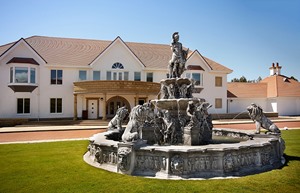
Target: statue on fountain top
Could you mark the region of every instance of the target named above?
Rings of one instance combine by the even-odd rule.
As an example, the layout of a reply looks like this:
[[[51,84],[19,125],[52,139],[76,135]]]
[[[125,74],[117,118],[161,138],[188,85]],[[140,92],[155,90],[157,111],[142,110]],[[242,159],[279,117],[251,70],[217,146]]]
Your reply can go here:
[[[185,65],[188,53],[188,50],[183,50],[182,45],[179,41],[179,36],[178,32],[174,32],[172,36],[173,40],[171,44],[172,56],[171,60],[169,62],[169,78],[180,78],[182,74],[186,69],[185,70]]]

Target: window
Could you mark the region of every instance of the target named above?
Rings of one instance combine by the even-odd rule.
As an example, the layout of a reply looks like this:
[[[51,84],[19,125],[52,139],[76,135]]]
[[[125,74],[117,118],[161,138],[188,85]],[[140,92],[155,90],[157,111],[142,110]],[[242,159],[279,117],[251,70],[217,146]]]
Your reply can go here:
[[[112,65],[112,69],[124,69],[124,67],[121,63],[117,62]]]
[[[193,79],[195,82],[195,86],[203,86],[203,80],[202,73],[186,73],[186,77],[189,78]]]
[[[139,98],[138,101],[138,105],[143,105],[146,101],[146,99],[144,98]]]
[[[215,108],[217,109],[218,108],[222,108],[222,98],[216,98],[215,101]]]
[[[18,98],[17,101],[17,113],[20,114],[29,114],[30,112],[30,99],[28,98]]]
[[[36,83],[36,72],[35,68],[30,68],[30,83]]]
[[[51,84],[62,84],[63,82],[63,78],[62,80],[63,76],[63,71],[61,70],[51,70]]]
[[[141,81],[141,72],[134,72],[134,81]]]
[[[100,71],[93,71],[93,80],[100,80]]]
[[[129,80],[129,72],[115,71],[111,72],[113,71],[107,71],[107,80]]]
[[[129,72],[124,72],[124,80],[129,80]]]
[[[218,87],[222,87],[222,77],[215,77],[215,86]]]
[[[87,71],[85,70],[79,70],[79,79],[80,81],[87,80]]]
[[[123,73],[121,72],[117,73],[119,74],[119,79],[117,80],[122,80],[123,79],[122,76],[123,78]]]
[[[35,84],[36,82],[36,70],[35,68],[23,67],[11,67],[10,70],[10,83],[30,83]]]
[[[151,72],[149,73],[147,73],[146,77],[146,81],[149,82],[153,82],[153,73]]]
[[[15,83],[28,83],[28,68],[24,67],[15,67]]]
[[[113,80],[117,80],[117,72],[113,72]]]
[[[62,113],[62,99],[60,98],[51,98],[50,101],[50,113]]]
[[[106,78],[107,80],[111,80],[111,71],[107,71]]]
[[[13,73],[14,75],[13,70],[14,68],[12,66],[10,69],[10,83],[13,83],[13,78],[14,76]]]

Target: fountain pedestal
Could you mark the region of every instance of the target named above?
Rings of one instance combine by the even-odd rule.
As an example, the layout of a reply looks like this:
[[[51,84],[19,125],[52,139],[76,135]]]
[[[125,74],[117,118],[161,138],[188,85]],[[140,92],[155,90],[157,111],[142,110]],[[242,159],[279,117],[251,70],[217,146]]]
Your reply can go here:
[[[185,127],[184,127],[183,144],[186,145],[190,146],[195,145],[200,145],[200,128],[187,126]]]

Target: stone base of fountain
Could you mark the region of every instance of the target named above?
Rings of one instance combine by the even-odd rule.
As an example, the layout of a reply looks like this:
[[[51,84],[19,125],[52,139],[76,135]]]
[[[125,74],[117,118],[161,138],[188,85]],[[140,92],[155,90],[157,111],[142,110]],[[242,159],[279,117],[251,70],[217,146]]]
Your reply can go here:
[[[129,175],[170,179],[210,178],[217,177],[241,176],[268,171],[283,166],[284,162],[283,154],[285,147],[284,140],[278,135],[271,135],[261,134],[251,135],[247,133],[224,129],[213,129],[213,136],[212,143],[208,145],[194,146],[176,145],[149,145],[146,140],[140,140],[136,142],[129,142],[125,143],[106,139],[107,132],[96,134],[90,138],[89,150],[84,156],[84,161],[95,167],[110,171]],[[223,137],[220,142],[214,141],[214,137],[218,138]],[[228,143],[225,141],[229,139]]]

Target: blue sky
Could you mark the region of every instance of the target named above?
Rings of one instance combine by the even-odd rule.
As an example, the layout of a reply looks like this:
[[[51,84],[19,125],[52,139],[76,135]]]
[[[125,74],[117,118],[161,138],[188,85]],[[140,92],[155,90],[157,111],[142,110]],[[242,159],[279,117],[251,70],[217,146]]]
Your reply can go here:
[[[236,77],[238,78],[243,75],[248,79],[257,79],[259,75],[263,78],[269,75],[269,68],[273,62],[278,62],[282,66],[282,74],[295,77],[300,81],[300,0],[179,0],[55,0],[1,0],[0,5],[0,18],[2,18],[0,34],[0,45],[8,43],[35,35],[106,40],[113,40],[119,35],[124,41],[166,44],[170,44],[172,32],[178,31],[180,35],[180,40],[184,46],[193,50],[197,49],[201,54],[232,69],[233,73],[228,76],[228,81]]]

